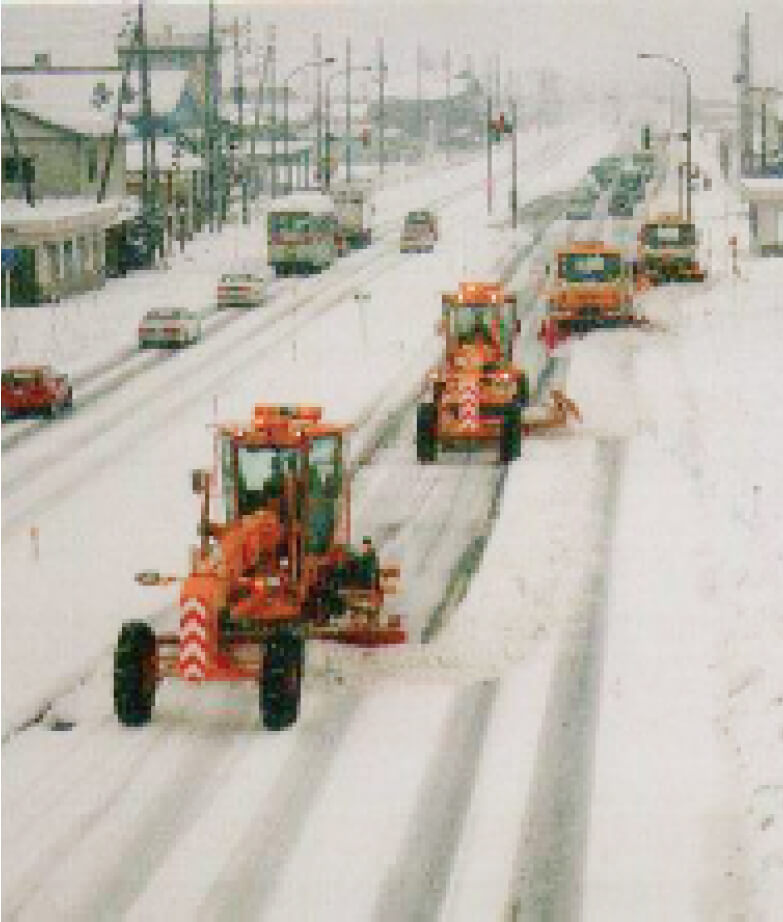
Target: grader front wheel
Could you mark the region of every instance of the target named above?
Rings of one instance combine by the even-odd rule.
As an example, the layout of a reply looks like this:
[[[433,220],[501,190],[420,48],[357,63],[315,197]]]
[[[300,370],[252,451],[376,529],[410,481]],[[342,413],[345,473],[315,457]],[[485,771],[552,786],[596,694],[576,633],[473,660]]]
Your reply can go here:
[[[279,630],[267,639],[263,652],[263,663],[260,687],[260,707],[263,724],[266,729],[275,730],[285,729],[294,723],[298,717],[301,694],[304,652],[304,641],[300,635],[290,630]]]
[[[118,719],[124,726],[137,727],[147,724],[151,718],[156,689],[155,636],[151,628],[144,622],[134,621],[125,623],[121,629],[114,655],[114,706]]]

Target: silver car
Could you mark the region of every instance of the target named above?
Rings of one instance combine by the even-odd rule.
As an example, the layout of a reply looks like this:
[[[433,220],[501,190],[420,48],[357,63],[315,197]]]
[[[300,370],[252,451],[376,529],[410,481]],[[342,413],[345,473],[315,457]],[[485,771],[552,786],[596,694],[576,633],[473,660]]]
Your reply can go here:
[[[258,273],[241,273],[226,273],[222,275],[217,287],[217,308],[236,307],[254,307],[262,304],[265,298],[265,279]]]
[[[199,315],[187,309],[181,308],[153,309],[146,313],[139,324],[138,333],[139,348],[145,348],[151,346],[184,347],[196,342],[200,339],[202,333],[201,322]]]

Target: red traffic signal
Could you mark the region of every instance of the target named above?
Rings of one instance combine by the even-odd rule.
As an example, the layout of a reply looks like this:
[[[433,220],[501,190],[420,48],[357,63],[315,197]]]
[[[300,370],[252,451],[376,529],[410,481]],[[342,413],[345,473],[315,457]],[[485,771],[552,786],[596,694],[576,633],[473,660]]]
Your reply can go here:
[[[364,128],[361,135],[362,143],[365,148],[370,146],[371,138],[370,128]]]

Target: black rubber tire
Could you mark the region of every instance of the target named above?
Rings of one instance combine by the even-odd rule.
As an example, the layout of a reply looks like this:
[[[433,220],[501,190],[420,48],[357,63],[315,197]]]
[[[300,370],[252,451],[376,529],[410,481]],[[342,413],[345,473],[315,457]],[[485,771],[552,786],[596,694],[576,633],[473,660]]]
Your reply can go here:
[[[277,731],[285,729],[295,723],[299,713],[304,662],[304,641],[300,635],[288,629],[279,629],[268,638],[262,651],[263,659],[262,674],[260,686],[260,708],[263,725],[266,729]]]
[[[417,458],[420,463],[431,463],[435,461],[437,456],[437,440],[436,436],[437,422],[437,409],[435,403],[424,403],[417,406],[416,445]]]
[[[521,416],[519,410],[516,406],[512,405],[505,408],[502,421],[500,444],[500,459],[502,464],[506,465],[519,458],[521,453],[522,429]]]
[[[144,622],[132,621],[123,624],[114,653],[114,708],[120,723],[128,727],[141,727],[150,721],[154,704],[157,678],[155,667],[155,636],[151,627]]]

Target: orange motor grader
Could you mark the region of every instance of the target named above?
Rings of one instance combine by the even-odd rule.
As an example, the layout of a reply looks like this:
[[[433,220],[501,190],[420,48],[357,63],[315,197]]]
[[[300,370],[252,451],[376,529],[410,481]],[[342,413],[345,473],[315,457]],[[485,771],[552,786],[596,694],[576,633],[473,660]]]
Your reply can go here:
[[[214,478],[210,471],[193,472],[193,490],[202,496],[199,546],[192,548],[190,571],[183,579],[146,570],[135,577],[143,586],[179,582],[179,632],[156,634],[146,622],[132,621],[122,625],[114,657],[114,706],[122,725],[141,726],[150,721],[157,686],[166,677],[197,684],[207,681],[248,681],[258,683],[261,716],[265,728],[276,730],[290,726],[298,717],[306,638],[370,647],[403,643],[407,639],[399,616],[384,614],[385,597],[394,590],[399,569],[381,566],[369,537],[358,550],[350,545],[349,484],[345,471],[346,427],[322,422],[320,407],[260,406],[246,425],[220,424],[215,432],[224,521],[210,519],[210,501]]]
[[[587,332],[592,329],[629,325],[635,322],[633,302],[633,282],[620,250],[599,241],[579,241],[556,250],[554,266],[547,266],[546,300],[547,310],[546,324],[551,325],[559,337],[573,332]]]
[[[442,298],[442,318],[438,328],[446,340],[445,355],[440,365],[428,375],[432,386],[432,399],[418,405],[416,442],[418,460],[423,463],[435,462],[439,447],[457,447],[484,442],[498,443],[502,463],[508,463],[520,455],[522,429],[520,411],[529,401],[529,382],[526,373],[514,365],[512,357],[513,343],[520,329],[515,295],[506,293],[500,284],[480,282],[460,283],[457,293],[445,293]]]

